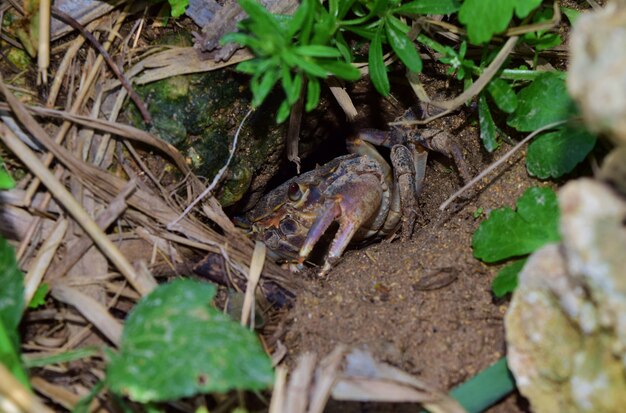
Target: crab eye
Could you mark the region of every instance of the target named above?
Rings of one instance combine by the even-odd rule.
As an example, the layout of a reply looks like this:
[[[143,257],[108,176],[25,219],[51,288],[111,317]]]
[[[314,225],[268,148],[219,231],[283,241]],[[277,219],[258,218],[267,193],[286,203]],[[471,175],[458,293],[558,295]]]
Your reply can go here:
[[[288,189],[288,196],[291,201],[295,202],[301,199],[302,195],[302,192],[299,185],[297,183],[293,182],[294,183],[291,183]]]
[[[294,220],[290,218],[284,218],[280,223],[280,229],[283,234],[288,235],[294,234],[297,231],[298,227],[298,223]]]

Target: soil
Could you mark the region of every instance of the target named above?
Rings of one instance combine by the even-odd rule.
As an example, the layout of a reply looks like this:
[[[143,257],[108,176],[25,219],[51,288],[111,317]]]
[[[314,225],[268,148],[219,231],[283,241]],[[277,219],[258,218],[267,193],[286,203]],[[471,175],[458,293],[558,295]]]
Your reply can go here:
[[[524,162],[524,153],[520,152],[485,179],[462,200],[441,212],[438,207],[463,184],[449,159],[437,154],[430,156],[424,188],[419,200],[420,210],[414,236],[407,242],[388,240],[349,250],[325,279],[318,279],[314,269],[303,275],[307,288],[300,293],[294,307],[289,314],[284,343],[289,350],[288,361],[292,363],[299,354],[309,351],[326,356],[338,343],[367,348],[377,357],[443,389],[454,387],[506,355],[503,320],[509,299],[494,299],[490,285],[501,265],[486,265],[473,257],[471,248],[472,234],[491,209],[514,205],[516,200],[528,187],[542,183],[528,176]],[[492,161],[501,157],[511,147],[506,144],[492,155],[484,151],[479,141],[477,128],[465,122],[462,114],[447,120],[448,125],[434,125],[453,131],[473,172],[485,169]],[[415,411],[415,406],[334,402],[327,407],[326,412],[390,412]],[[525,401],[519,394],[514,394],[492,408],[488,412],[528,412]]]

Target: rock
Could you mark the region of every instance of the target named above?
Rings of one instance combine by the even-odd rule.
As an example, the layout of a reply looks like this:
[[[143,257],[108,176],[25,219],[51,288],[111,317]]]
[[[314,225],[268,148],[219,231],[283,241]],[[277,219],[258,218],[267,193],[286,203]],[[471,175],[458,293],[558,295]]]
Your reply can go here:
[[[587,126],[594,132],[607,132],[617,143],[626,144],[626,83],[626,15],[626,1],[614,1],[608,3],[604,9],[590,13],[583,13],[574,24],[570,39],[570,52],[571,58],[568,70],[567,84],[571,95],[579,105]]]
[[[153,118],[153,132],[165,141],[174,145],[187,157],[195,173],[207,178],[209,182],[226,163],[236,130],[249,108],[250,96],[247,86],[249,81],[247,76],[236,73],[232,70],[223,70],[177,76],[136,87],[137,92],[146,103]],[[284,127],[275,123],[273,102],[268,102],[250,116],[239,137],[237,150],[216,195],[224,207],[232,205],[240,200],[248,190],[262,190],[278,169],[284,157]],[[180,35],[173,39],[165,40],[165,44],[190,45],[190,39]],[[133,106],[128,115],[137,126],[141,126],[140,116]]]
[[[566,184],[559,193],[559,201],[562,214],[560,227],[563,238],[562,243],[549,245],[532,254],[520,275],[518,288],[515,292],[505,320],[509,365],[516,378],[518,388],[529,400],[534,412],[621,412],[626,404],[626,228],[623,223],[626,216],[626,203],[604,184],[588,179],[583,179]]]

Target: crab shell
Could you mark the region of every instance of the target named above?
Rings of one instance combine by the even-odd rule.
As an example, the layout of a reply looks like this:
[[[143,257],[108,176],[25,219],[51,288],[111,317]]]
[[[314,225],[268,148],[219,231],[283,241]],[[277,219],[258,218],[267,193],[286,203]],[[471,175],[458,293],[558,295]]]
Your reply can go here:
[[[328,270],[335,260],[339,258],[349,243],[371,237],[390,226],[396,226],[399,217],[390,217],[391,192],[390,187],[392,178],[387,170],[371,157],[352,154],[337,158],[322,166],[289,180],[266,195],[254,209],[247,213],[245,219],[251,226],[251,230],[261,240],[280,258],[289,261],[296,259],[300,264],[307,258],[315,245],[333,222],[339,222],[339,227],[327,254],[323,271]]]

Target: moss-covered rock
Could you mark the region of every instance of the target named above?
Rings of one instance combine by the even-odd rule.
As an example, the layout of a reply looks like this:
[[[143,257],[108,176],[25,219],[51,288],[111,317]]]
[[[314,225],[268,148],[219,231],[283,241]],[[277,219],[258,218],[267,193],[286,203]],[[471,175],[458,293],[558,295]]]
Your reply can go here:
[[[210,180],[226,163],[234,135],[239,124],[249,109],[250,95],[247,88],[248,78],[228,69],[174,77],[137,87],[137,92],[146,103],[153,118],[153,132],[176,147],[189,158],[190,163],[197,174]],[[228,206],[238,202],[255,181],[267,182],[278,168],[284,146],[284,128],[275,125],[272,103],[270,102],[250,116],[239,137],[237,151],[217,195],[223,206]],[[186,45],[191,42],[183,36],[178,35],[164,40],[169,44]],[[138,112],[133,108],[128,116],[137,124],[141,124]]]

